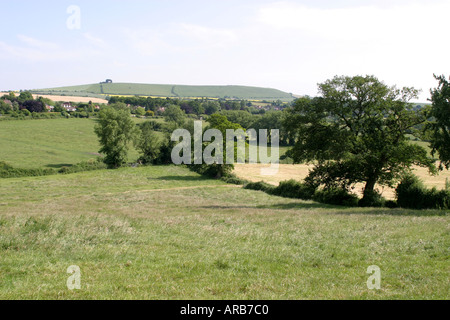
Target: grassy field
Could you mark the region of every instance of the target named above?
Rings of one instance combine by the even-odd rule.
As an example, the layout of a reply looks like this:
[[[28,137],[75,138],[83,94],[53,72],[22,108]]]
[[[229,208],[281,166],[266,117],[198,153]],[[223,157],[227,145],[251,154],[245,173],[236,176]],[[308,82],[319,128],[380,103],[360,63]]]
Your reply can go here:
[[[167,166],[124,169],[32,178],[0,180],[0,299],[388,299],[449,299],[449,260],[450,234],[448,213],[435,211],[344,208],[276,197],[203,178],[181,167]],[[370,265],[380,266],[382,274],[381,290],[369,290],[366,285],[369,275],[365,272]],[[68,291],[66,284],[69,275],[66,271],[72,264],[81,268],[81,290]]]
[[[0,161],[4,161],[16,167],[27,168],[40,168],[44,167],[53,168],[59,168],[63,166],[72,165],[84,161],[97,158],[100,147],[97,137],[94,132],[95,120],[91,119],[50,119],[42,120],[4,121],[0,122]],[[133,161],[138,158],[138,152],[131,146],[128,160]],[[144,119],[135,119],[136,122],[145,121]]]
[[[263,100],[273,100],[292,101],[294,97],[290,94],[276,89],[244,86],[198,86],[176,85],[148,84],[122,83],[113,83],[111,84],[97,84],[34,90],[36,93],[58,95],[62,93],[66,95],[82,96],[86,95],[130,95],[151,96],[170,97],[193,98],[200,97],[221,98],[225,97],[252,100],[252,99]]]

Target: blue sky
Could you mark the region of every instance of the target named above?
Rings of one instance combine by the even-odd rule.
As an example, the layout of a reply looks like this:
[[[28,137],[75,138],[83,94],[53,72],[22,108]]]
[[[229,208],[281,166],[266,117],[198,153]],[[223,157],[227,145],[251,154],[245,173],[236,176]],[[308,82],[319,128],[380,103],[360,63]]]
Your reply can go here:
[[[429,96],[429,89],[437,85],[432,73],[449,75],[450,63],[448,57],[450,45],[447,40],[449,1],[358,1],[354,0],[340,1],[200,0],[183,1],[173,0],[156,1],[132,0],[59,1],[2,0],[0,26],[0,90],[41,88],[94,83],[110,78],[117,82],[130,82],[205,85],[243,85],[271,87],[298,94],[317,95],[317,84],[336,75],[373,74],[390,85],[413,86],[423,90],[420,100],[425,101]],[[72,4],[80,9],[80,28],[68,28],[67,21],[74,16],[66,11]]]

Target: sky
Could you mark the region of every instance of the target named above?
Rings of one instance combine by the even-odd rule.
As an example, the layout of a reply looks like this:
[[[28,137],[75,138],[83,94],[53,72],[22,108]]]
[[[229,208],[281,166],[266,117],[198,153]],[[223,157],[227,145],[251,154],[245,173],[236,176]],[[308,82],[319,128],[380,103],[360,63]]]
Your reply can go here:
[[[115,82],[200,85],[242,85],[274,88],[300,95],[317,96],[317,84],[337,76],[374,75],[389,85],[414,87],[422,90],[419,100],[425,102],[430,96],[429,89],[438,86],[433,74],[450,74],[450,44],[448,40],[450,1],[430,0],[423,1],[401,0],[382,1],[360,0],[333,1],[329,0],[302,1],[244,0],[116,0],[72,1],[0,0],[0,91],[34,89],[95,83],[109,79]]]

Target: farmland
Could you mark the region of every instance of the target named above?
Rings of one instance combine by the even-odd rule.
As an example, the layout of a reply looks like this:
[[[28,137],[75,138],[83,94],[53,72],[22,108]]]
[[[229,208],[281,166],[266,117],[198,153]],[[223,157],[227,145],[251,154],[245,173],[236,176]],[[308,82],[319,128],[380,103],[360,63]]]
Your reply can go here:
[[[0,299],[148,299],[449,299],[449,217],[447,211],[374,208],[348,208],[278,197],[203,177],[180,166],[151,166],[110,170],[101,170],[64,175],[0,179]],[[96,157],[99,147],[93,128],[96,122],[91,119],[56,119],[42,120],[4,121],[0,123],[0,160],[23,168],[60,167]],[[308,169],[302,166],[281,165],[279,176],[266,177],[270,183],[299,177]],[[367,288],[367,267],[377,265],[382,269],[382,288],[374,291]],[[81,268],[81,290],[67,290],[67,268],[73,264]],[[235,172],[246,179],[260,181],[259,167],[255,165],[238,165]],[[136,159],[138,153],[131,148],[130,160]]]
[[[32,90],[33,93],[38,94],[52,95],[85,96],[99,97],[109,95],[131,95],[160,97],[185,98],[231,98],[251,100],[274,100],[291,101],[294,99],[291,94],[274,89],[266,88],[243,86],[197,86],[175,85],[151,84],[117,83],[106,83],[102,84],[96,84],[65,87]]]
[[[448,299],[449,218],[441,211],[428,211],[346,208],[275,197],[261,192],[246,190],[215,180],[206,179],[181,167],[160,167],[126,168],[110,171],[105,170],[68,175],[2,180],[0,184],[0,248],[2,260],[0,267],[0,299],[152,299]],[[378,264],[382,271],[382,290],[367,290],[367,267]],[[77,265],[81,270],[81,290],[67,291],[67,267]]]

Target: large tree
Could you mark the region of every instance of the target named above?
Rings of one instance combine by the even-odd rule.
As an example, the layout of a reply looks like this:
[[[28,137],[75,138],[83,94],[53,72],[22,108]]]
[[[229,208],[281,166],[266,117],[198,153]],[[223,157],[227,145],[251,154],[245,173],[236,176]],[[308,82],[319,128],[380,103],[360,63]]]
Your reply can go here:
[[[106,155],[104,161],[110,168],[117,168],[125,164],[127,160],[129,147],[130,142],[134,141],[139,133],[139,130],[131,118],[130,111],[122,104],[117,104],[100,110],[98,122],[95,128],[95,132],[99,138],[100,143],[102,147],[99,152]]]
[[[431,116],[433,117],[433,122],[431,123],[432,133],[432,142],[433,154],[438,152],[441,160],[441,167],[445,166],[447,169],[450,168],[450,85],[444,76],[435,76],[436,80],[438,80],[439,84],[437,88],[431,90],[432,100]]]
[[[320,97],[312,99],[307,97],[299,99],[289,111],[284,124],[290,135],[296,142],[290,155],[296,163],[305,162],[315,163],[315,167],[308,177],[309,181],[313,181],[317,186],[350,188],[356,183],[365,183],[362,205],[370,205],[373,198],[376,184],[392,186],[402,173],[413,165],[426,166],[433,170],[433,163],[424,148],[410,142],[406,134],[414,132],[414,127],[426,121],[425,113],[414,108],[408,101],[417,97],[418,91],[413,88],[398,89],[388,86],[373,76],[360,76],[350,77],[340,76],[319,85]]]

